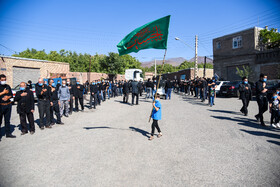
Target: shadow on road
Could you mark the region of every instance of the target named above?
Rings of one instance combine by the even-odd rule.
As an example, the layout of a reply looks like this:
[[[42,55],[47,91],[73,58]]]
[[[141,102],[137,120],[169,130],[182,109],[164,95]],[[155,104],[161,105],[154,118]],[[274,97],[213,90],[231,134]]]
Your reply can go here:
[[[239,112],[225,110],[215,110],[207,109],[212,112],[224,113],[231,114],[241,115],[244,116]]]
[[[190,98],[192,97],[182,96],[183,101],[186,101],[191,104],[195,105],[208,106],[208,100],[206,100],[203,102],[201,102],[201,99],[197,99],[196,97]]]
[[[127,130],[140,133],[141,134],[146,137],[150,137],[148,136],[150,133],[144,130],[134,127],[130,126],[132,127],[129,127],[129,129],[117,128],[105,126],[98,126],[96,127],[83,127],[83,129],[88,130],[101,129],[105,129],[120,130]]]
[[[280,135],[271,133],[264,132],[258,131],[250,131],[242,129],[239,129],[242,131],[248,133],[252,135],[259,136],[263,136],[273,138],[280,139]],[[268,141],[270,141],[269,139]]]
[[[257,120],[241,117],[233,117],[235,118],[220,116],[211,116],[211,117],[222,120],[228,120],[237,122],[238,126],[239,125],[245,126],[253,128],[266,130],[278,132],[280,131],[279,129],[272,128],[269,126],[264,127],[259,124],[259,123],[255,121]]]
[[[3,128],[0,128],[0,137],[5,136],[6,132],[5,134],[5,127],[1,127]],[[10,132],[13,133],[16,127],[17,127],[19,126],[13,125],[11,123],[10,128]]]
[[[132,105],[129,103],[124,103],[123,101],[115,100],[114,101],[114,102],[118,102],[122,104],[128,105]]]
[[[102,126],[98,127],[84,127],[82,128],[88,130],[95,129],[113,129],[110,127],[105,126]]]
[[[137,128],[133,127],[129,127],[130,129],[131,130],[139,133],[143,135],[144,136],[149,138],[149,136],[148,136],[150,133],[144,130]]]
[[[271,140],[267,140],[267,142],[275,144],[280,146],[280,142],[275,141]]]

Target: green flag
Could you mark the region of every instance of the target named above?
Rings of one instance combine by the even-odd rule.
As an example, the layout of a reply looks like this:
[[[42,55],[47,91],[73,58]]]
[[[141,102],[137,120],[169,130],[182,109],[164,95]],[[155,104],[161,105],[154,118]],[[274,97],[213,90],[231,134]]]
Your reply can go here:
[[[122,40],[121,40],[117,46],[118,47],[119,55],[122,55],[127,54],[132,52],[136,52],[136,53],[141,50],[150,48],[163,49],[167,49],[168,29],[169,27],[170,15],[167,16],[159,19],[146,24],[136,29],[129,34]]]

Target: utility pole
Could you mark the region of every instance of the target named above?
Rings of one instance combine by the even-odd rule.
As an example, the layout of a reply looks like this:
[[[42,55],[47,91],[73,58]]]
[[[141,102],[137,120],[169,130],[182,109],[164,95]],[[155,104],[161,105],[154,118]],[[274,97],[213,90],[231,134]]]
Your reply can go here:
[[[203,75],[206,79],[206,61],[207,57],[205,55],[204,62],[204,71]]]
[[[89,65],[89,70],[88,77],[88,81],[90,84],[90,79],[91,65],[91,56],[90,54]]]
[[[155,61],[155,79],[157,75],[157,69],[156,64],[157,66],[156,62],[156,58]]]
[[[196,34],[195,39],[195,69],[194,78],[196,78],[198,74],[197,60],[197,45],[198,37]]]

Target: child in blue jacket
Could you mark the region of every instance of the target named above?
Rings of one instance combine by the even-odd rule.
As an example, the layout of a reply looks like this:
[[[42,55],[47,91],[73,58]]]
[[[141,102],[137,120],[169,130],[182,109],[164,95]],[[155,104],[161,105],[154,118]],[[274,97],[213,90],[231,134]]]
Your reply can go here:
[[[152,129],[151,135],[149,139],[149,140],[153,140],[154,136],[155,127],[157,129],[158,133],[159,133],[157,137],[158,137],[158,138],[162,136],[161,130],[160,129],[158,125],[158,120],[161,120],[161,104],[159,100],[160,99],[160,95],[159,94],[155,94],[157,95],[156,99],[153,103],[153,108],[152,115],[151,117],[153,118]]]

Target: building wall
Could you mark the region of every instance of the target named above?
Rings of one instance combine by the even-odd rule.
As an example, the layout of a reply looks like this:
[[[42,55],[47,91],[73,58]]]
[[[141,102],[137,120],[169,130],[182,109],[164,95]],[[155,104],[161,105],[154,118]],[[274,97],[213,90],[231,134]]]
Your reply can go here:
[[[67,74],[69,71],[69,65],[70,64],[61,62],[41,61],[37,61],[29,59],[18,59],[11,57],[2,57],[1,59],[0,57],[1,68],[0,66],[1,69],[5,69],[4,71],[2,70],[0,71],[1,75],[2,73],[6,75],[7,77],[7,82],[9,85],[13,85],[13,67],[17,67],[34,68],[39,68],[40,70],[40,76],[45,78],[49,78],[51,73],[56,73]],[[24,80],[22,81],[26,81],[28,80]]]
[[[188,69],[187,69],[176,72],[165,74],[162,75],[164,79],[169,78],[171,80],[177,80],[181,78],[181,75],[185,75],[185,79],[194,79],[194,68],[190,68]],[[206,70],[205,73],[205,77],[208,78],[212,78],[214,74],[212,73],[214,72],[213,69],[205,69]],[[204,74],[204,68],[198,68],[198,77],[203,77]]]
[[[0,57],[0,74],[5,74],[7,77],[7,84],[13,86],[13,67],[35,68],[41,69],[40,70],[40,77],[45,78],[54,78],[58,77],[67,78],[71,78],[75,77],[83,83],[87,81],[87,80],[92,81],[100,79],[109,79],[109,75],[105,73],[85,72],[70,72],[70,68],[68,63],[39,60],[33,59],[18,58],[12,57]],[[116,80],[125,80],[125,76],[119,74],[115,76]],[[24,81],[29,81],[27,80],[21,80]]]
[[[259,80],[259,74],[263,72],[267,72],[269,76],[273,79],[279,78],[279,74],[280,69],[276,67],[280,64],[280,53],[279,49],[267,51],[260,51],[258,44],[259,38],[259,33],[261,28],[254,27],[249,29],[238,32],[228,35],[217,38],[213,40],[213,46],[214,62],[213,60],[214,68],[214,73],[217,73],[222,79],[231,81],[236,80],[241,80],[241,77],[238,76],[236,68],[242,69],[243,66],[251,68],[251,74],[248,79],[253,82]],[[238,36],[242,36],[242,47],[233,50],[232,44],[233,38]],[[218,49],[216,47],[216,42],[220,42],[222,48]]]

